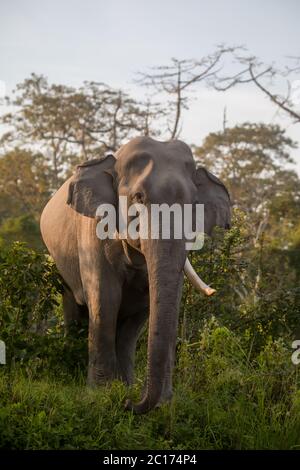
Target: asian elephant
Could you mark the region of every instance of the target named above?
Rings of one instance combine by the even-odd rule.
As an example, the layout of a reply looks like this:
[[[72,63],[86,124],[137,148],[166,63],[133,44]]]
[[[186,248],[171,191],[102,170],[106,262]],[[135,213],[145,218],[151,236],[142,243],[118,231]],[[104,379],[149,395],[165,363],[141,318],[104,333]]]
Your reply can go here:
[[[197,276],[187,259],[187,252],[184,237],[180,239],[122,239],[118,238],[101,240],[96,236],[96,227],[99,220],[96,214],[97,207],[104,202],[117,207],[119,195],[127,196],[128,204],[138,202],[148,207],[152,204],[204,204],[205,232],[210,234],[215,225],[225,228],[230,227],[230,197],[224,184],[204,168],[196,168],[191,149],[180,140],[161,142],[148,137],[137,137],[121,147],[115,154],[88,161],[78,166],[75,174],[62,185],[45,207],[41,217],[41,230],[43,239],[63,278],[65,286],[63,302],[66,325],[79,320],[88,312],[89,320],[88,347],[89,351],[88,384],[96,384],[119,378],[129,384],[133,381],[134,358],[137,339],[149,315],[147,373],[143,395],[139,403],[126,402],[126,408],[138,413],[148,412],[161,401],[170,399],[172,394],[172,373],[174,362],[179,306],[181,296],[184,270],[192,282],[209,294],[213,292]]]

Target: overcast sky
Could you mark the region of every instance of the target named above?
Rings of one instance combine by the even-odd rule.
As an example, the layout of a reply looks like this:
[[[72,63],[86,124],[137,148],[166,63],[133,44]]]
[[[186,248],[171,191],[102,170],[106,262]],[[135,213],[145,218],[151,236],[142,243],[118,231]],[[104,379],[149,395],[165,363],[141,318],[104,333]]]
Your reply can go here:
[[[11,0],[0,3],[0,79],[6,84],[6,91],[9,95],[14,86],[33,72],[46,75],[50,81],[78,86],[85,80],[101,81],[113,86],[124,88],[135,93],[136,87],[132,86],[132,80],[136,71],[146,71],[149,66],[167,64],[172,56],[180,59],[199,58],[214,51],[216,45],[222,43],[229,45],[245,45],[251,53],[267,62],[286,63],[286,56],[300,56],[300,2],[296,0],[205,0],[53,0]],[[289,119],[279,115],[273,105],[252,86],[233,89],[228,93],[218,93],[200,87],[194,94],[196,99],[184,116],[184,124],[181,137],[189,143],[199,143],[209,132],[221,129],[223,109],[227,106],[228,126],[234,125],[239,122],[250,121],[278,122],[287,129],[288,134],[296,140],[300,140],[300,125],[292,125]],[[300,170],[300,149],[293,153]]]

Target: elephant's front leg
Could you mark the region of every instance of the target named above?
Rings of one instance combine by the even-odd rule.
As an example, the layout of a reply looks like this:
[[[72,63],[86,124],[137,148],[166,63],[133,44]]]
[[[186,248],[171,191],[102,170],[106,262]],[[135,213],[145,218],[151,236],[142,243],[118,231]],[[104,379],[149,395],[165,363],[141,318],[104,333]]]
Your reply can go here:
[[[117,320],[121,299],[121,288],[117,280],[110,279],[109,283],[107,279],[96,289],[89,289],[88,301],[89,315],[89,331],[88,346],[89,352],[88,383],[89,385],[105,383],[114,379],[118,376],[116,349],[116,328]]]

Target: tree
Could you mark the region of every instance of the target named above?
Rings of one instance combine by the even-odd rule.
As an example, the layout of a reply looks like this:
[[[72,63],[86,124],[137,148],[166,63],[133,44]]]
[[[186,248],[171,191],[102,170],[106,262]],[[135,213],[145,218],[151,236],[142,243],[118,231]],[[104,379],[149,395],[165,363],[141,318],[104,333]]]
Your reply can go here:
[[[8,217],[15,217],[27,214],[32,214],[38,220],[41,210],[50,196],[51,192],[51,181],[53,176],[40,153],[34,153],[30,151],[18,148],[15,149],[1,156],[0,157],[0,221]]]
[[[288,65],[282,70],[272,65],[267,65],[262,62],[255,56],[244,56],[238,55],[233,50],[234,61],[238,63],[242,68],[236,74],[229,76],[222,76],[214,77],[213,82],[214,88],[220,91],[226,91],[236,85],[253,83],[274,104],[291,118],[294,123],[300,123],[300,111],[299,107],[300,101],[300,84],[299,80],[295,81],[293,86],[291,78],[298,75],[300,71],[300,57],[293,57],[289,59],[292,61],[292,66]],[[285,81],[286,92],[279,93],[274,91],[274,83]]]
[[[219,74],[222,67],[221,61],[224,56],[229,53],[233,53],[236,49],[235,47],[227,47],[220,45],[213,54],[206,56],[199,60],[179,60],[173,57],[170,65],[167,65],[154,67],[152,72],[138,74],[137,83],[147,87],[158,93],[167,94],[169,110],[173,113],[172,117],[168,114],[167,131],[171,140],[179,136],[183,109],[188,109],[189,98],[187,93],[193,89],[193,86],[201,82],[208,83],[213,80],[218,80]]]
[[[294,163],[288,151],[296,147],[295,143],[285,135],[285,131],[276,125],[245,123],[223,131],[209,134],[204,141],[203,145],[194,149],[197,161],[205,166],[220,177],[227,185],[232,198],[232,203],[248,213],[257,214],[262,214],[270,204],[274,205],[288,196],[289,200],[299,198],[300,192],[299,179],[294,171],[284,168],[288,164]]]
[[[6,246],[9,246],[12,242],[19,241],[26,242],[29,247],[39,252],[44,251],[45,247],[42,241],[39,225],[38,221],[30,214],[26,214],[16,217],[6,218],[0,226],[0,249]]]
[[[38,146],[43,151],[51,166],[54,177],[54,188],[58,187],[67,170],[80,160],[84,160],[101,155],[108,150],[114,151],[125,141],[137,134],[149,134],[154,115],[149,104],[138,103],[122,90],[115,90],[102,83],[90,82],[85,82],[83,86],[77,89],[63,85],[49,84],[45,77],[32,74],[30,78],[25,80],[17,86],[14,99],[8,100],[8,104],[13,105],[16,110],[6,114],[1,121],[8,126],[9,130],[2,137],[2,145],[8,145],[11,141],[14,145],[18,142],[31,148]]]

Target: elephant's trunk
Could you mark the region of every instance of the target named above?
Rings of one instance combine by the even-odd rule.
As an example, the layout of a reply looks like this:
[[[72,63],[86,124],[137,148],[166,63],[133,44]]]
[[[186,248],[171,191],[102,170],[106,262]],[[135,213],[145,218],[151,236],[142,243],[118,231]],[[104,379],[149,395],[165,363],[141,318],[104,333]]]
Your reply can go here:
[[[147,250],[144,250],[148,268],[150,296],[150,310],[148,344],[147,379],[145,394],[141,401],[135,404],[128,401],[126,407],[136,413],[146,413],[157,405],[161,397],[166,381],[171,380],[174,353],[176,342],[179,305],[181,295],[183,276],[183,268],[185,257],[183,243],[179,244],[177,240],[173,241],[163,240],[152,240],[148,245]]]

